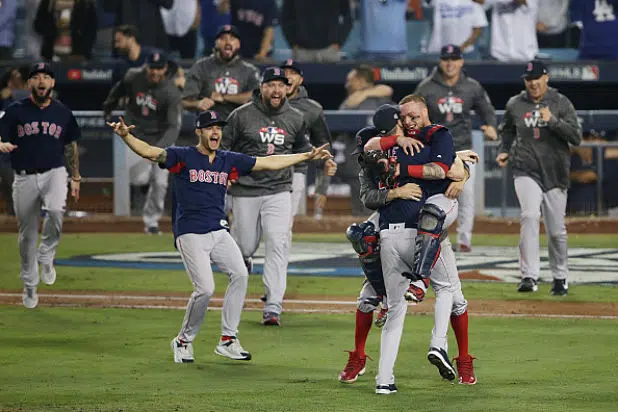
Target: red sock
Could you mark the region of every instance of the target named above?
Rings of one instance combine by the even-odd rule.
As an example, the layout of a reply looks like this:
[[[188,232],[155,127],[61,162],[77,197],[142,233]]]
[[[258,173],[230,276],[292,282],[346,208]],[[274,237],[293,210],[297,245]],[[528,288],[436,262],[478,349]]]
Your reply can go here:
[[[221,337],[221,341],[224,342],[228,341],[233,339],[233,336],[222,335]]]
[[[458,345],[459,353],[459,357],[464,357],[468,356],[468,314],[467,309],[464,313],[458,316],[452,315],[451,318],[451,324],[455,334]]]
[[[356,313],[355,332],[355,350],[360,357],[365,356],[365,346],[368,335],[372,325],[373,319],[373,312],[365,313],[357,309]]]

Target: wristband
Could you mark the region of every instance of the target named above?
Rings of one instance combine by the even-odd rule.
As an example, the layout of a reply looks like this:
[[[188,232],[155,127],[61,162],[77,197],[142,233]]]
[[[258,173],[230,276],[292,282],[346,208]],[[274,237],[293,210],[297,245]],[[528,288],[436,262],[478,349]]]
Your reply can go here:
[[[388,150],[396,145],[397,141],[397,136],[395,135],[391,135],[393,136],[385,136],[380,138],[380,147],[382,151]]]

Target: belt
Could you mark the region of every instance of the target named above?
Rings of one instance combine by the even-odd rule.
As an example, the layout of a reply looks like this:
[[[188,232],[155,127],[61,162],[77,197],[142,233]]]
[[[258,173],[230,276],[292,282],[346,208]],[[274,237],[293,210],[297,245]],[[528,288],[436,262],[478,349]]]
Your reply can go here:
[[[405,222],[399,222],[397,223],[390,223],[392,224],[386,223],[382,223],[380,226],[380,230],[389,230],[394,229],[390,226],[398,226],[398,228],[403,229],[401,228],[412,229],[417,229],[418,227],[417,223]]]
[[[26,169],[16,170],[17,174],[24,175],[40,174],[51,170],[51,168],[37,168],[33,169]]]

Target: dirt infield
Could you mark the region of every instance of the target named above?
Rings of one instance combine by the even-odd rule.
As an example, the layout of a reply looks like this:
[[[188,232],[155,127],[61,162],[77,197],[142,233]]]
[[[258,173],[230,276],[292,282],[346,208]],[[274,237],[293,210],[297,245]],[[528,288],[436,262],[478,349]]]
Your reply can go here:
[[[584,302],[513,300],[478,300],[469,302],[469,311],[472,316],[552,317],[587,317],[618,319],[618,303],[596,303]],[[175,294],[113,293],[102,291],[91,292],[83,291],[59,291],[41,291],[39,295],[39,306],[50,307],[66,306],[77,307],[151,309],[184,309],[190,294]],[[294,294],[286,297],[284,304],[285,312],[352,313],[356,310],[356,303],[352,297],[320,296],[313,296]],[[0,290],[0,305],[21,305],[21,290]],[[409,305],[408,314],[433,314],[433,299],[430,298],[418,305]],[[260,311],[263,305],[258,296],[248,296],[245,305],[245,310]],[[223,300],[223,294],[217,294],[212,298],[211,309],[217,309],[221,307]]]
[[[63,233],[97,233],[142,232],[144,228],[142,217],[117,217],[110,214],[94,214],[82,218],[66,217],[63,226]],[[321,220],[316,220],[308,216],[296,216],[293,231],[297,233],[344,233],[347,227],[352,223],[362,221],[363,217],[343,215],[339,216],[326,216]],[[590,218],[566,218],[568,232],[573,234],[580,233],[618,233],[618,219],[589,217]],[[499,234],[519,234],[519,223],[517,219],[485,217],[476,217],[474,227],[474,233]],[[0,216],[0,232],[16,233],[17,229],[17,223],[14,217]],[[171,218],[162,218],[161,223],[161,229],[165,232],[171,232]],[[543,224],[540,231],[544,232]]]

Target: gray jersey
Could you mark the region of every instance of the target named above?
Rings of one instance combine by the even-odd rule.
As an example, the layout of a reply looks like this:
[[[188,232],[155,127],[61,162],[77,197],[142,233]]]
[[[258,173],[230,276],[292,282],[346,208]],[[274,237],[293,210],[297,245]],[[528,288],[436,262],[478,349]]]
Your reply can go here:
[[[440,70],[436,67],[429,76],[418,85],[415,92],[425,98],[429,111],[429,115],[432,122],[448,127],[454,138],[455,151],[469,149],[473,146],[471,137],[472,127],[471,110],[475,110],[480,116],[484,124],[496,127],[495,110],[486,92],[479,82],[469,77],[462,71],[459,80],[453,87],[446,84]]]
[[[165,147],[175,144],[180,129],[182,113],[181,98],[181,93],[171,80],[165,79],[157,84],[153,84],[148,81],[145,68],[133,68],[126,73],[123,79],[114,85],[103,104],[104,111],[108,113],[117,107],[120,99],[124,97],[128,98],[125,116],[125,121],[136,126],[135,135],[139,137],[148,143],[160,147]]]
[[[582,133],[575,110],[569,99],[553,88],[549,88],[542,100],[536,104],[529,98],[527,92],[523,91],[509,100],[507,104],[503,122],[500,126],[499,131],[502,142],[500,152],[510,153],[509,159],[516,176],[526,175],[535,180],[545,192],[554,188],[568,189],[569,181],[570,155],[569,144],[580,145]],[[552,114],[552,119],[548,122],[541,120],[539,110],[543,107],[548,107]]]
[[[297,153],[310,151],[311,147],[306,134],[307,127],[302,113],[291,106],[286,99],[280,110],[271,110],[262,101],[261,95],[256,92],[251,102],[241,106],[232,112],[228,118],[228,122],[223,131],[222,148],[254,156],[262,156]],[[291,191],[292,175],[292,168],[287,168],[282,170],[253,172],[246,176],[241,176],[236,183],[230,187],[229,193],[234,196],[246,196],[250,197],[270,195],[285,191]]]
[[[360,187],[360,197],[365,207],[372,210],[376,210],[383,206],[385,206],[388,194],[388,189],[379,189],[379,177],[372,171],[366,168],[361,168],[359,173]]]
[[[252,91],[259,87],[259,70],[253,65],[237,57],[227,62],[218,59],[213,55],[198,60],[193,64],[186,77],[186,82],[183,94],[183,99],[201,99],[205,97],[211,97],[212,92],[216,92],[225,95],[234,95]],[[225,119],[239,105],[225,102],[226,103],[217,103],[210,109],[218,112],[221,117]]]
[[[309,140],[313,146],[318,147],[326,143],[331,144],[332,138],[327,124],[325,118],[322,106],[316,101],[309,98],[306,89],[301,86],[298,95],[289,101],[290,105],[303,113],[308,129]],[[306,161],[295,166],[293,171],[306,174],[308,165]]]

